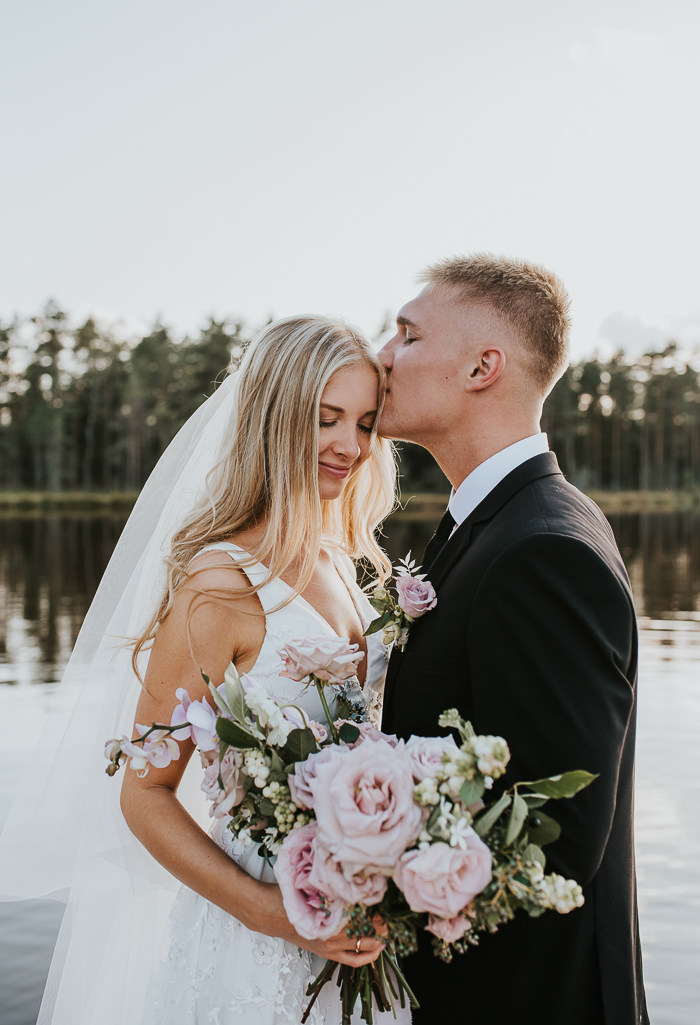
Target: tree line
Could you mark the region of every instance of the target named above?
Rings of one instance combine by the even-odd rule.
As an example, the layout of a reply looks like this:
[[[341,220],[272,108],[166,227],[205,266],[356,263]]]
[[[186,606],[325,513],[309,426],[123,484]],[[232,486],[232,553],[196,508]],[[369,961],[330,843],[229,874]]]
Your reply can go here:
[[[210,319],[197,336],[179,340],[161,323],[138,339],[124,337],[117,326],[104,326],[89,318],[77,329],[57,304],[50,301],[39,316],[0,324],[0,489],[7,491],[136,491],[142,486],[160,455],[180,427],[224,377],[227,366],[242,354],[249,336],[242,321]],[[542,425],[568,479],[585,490],[656,490],[700,487],[700,389],[698,353],[683,352],[671,341],[663,350],[633,358],[621,351],[609,358],[592,357],[572,364],[546,401]],[[428,454],[417,446],[401,445],[402,491],[446,491],[447,482]]]

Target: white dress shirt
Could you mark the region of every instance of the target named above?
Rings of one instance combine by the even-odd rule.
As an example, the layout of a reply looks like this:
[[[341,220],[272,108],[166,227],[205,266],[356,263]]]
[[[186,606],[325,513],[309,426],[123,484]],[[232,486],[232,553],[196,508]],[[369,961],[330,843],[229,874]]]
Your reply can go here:
[[[540,433],[521,440],[496,453],[479,465],[466,477],[457,490],[453,490],[448,505],[449,510],[455,520],[455,530],[486,497],[511,471],[530,458],[549,451],[548,439],[546,433]]]

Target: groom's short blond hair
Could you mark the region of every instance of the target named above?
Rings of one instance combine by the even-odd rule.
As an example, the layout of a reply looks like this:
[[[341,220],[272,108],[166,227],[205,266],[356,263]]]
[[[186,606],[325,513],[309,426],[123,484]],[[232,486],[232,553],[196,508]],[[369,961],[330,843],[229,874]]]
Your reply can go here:
[[[449,258],[428,267],[419,277],[420,282],[448,287],[456,291],[460,301],[487,306],[503,317],[516,331],[526,348],[528,368],[540,388],[547,394],[564,372],[569,363],[570,300],[561,280],[549,270],[535,263],[484,253],[478,253],[470,256]]]

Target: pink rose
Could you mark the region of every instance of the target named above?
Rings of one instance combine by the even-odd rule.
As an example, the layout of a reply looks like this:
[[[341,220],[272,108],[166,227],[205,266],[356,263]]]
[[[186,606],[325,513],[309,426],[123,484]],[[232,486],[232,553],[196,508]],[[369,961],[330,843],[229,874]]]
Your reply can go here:
[[[464,934],[471,928],[472,924],[468,917],[464,915],[458,915],[450,919],[442,919],[430,914],[428,925],[425,926],[426,930],[449,943],[461,939]]]
[[[438,772],[442,767],[442,754],[452,755],[460,752],[453,737],[427,737],[413,736],[406,742],[406,750],[411,762],[414,778],[419,782],[427,777],[436,778]]]
[[[478,893],[482,891],[491,879],[492,858],[488,848],[471,828],[465,836],[466,849],[453,848],[442,842],[435,843],[423,849],[408,850],[399,861],[394,874],[395,881],[403,893],[409,905],[414,911],[427,912],[444,919],[451,919],[461,913]]]
[[[365,657],[357,644],[350,644],[349,639],[327,636],[308,635],[286,643],[279,653],[285,667],[280,675],[300,682],[311,674],[328,683],[339,684],[356,675],[358,663]]]
[[[352,749],[334,746],[326,760],[315,767],[315,777],[309,780],[318,826],[319,841],[342,864],[346,874],[360,872],[370,867],[391,870],[404,850],[417,838],[421,824],[421,809],[414,801],[414,785],[410,762],[402,742],[395,748],[380,738],[372,743],[363,743]]]
[[[387,878],[379,874],[364,875],[360,873],[348,876],[344,874],[340,865],[330,853],[321,846],[317,839],[316,844],[314,865],[309,876],[309,883],[333,900],[341,901],[345,906],[359,903],[370,905],[378,903],[384,897],[387,887]]]
[[[219,765],[218,752],[200,752],[204,773],[201,789],[212,804],[209,815],[219,818],[228,816],[233,808],[240,804],[245,795],[241,770],[244,762],[244,752],[229,747]],[[224,790],[219,786],[218,778],[221,773]]]
[[[304,761],[296,762],[295,767],[295,772],[287,776],[287,781],[293,802],[302,809],[309,809],[314,807],[314,798],[311,788],[311,781],[315,779],[317,767],[330,759],[334,750],[348,750],[348,747],[338,747],[334,745],[322,749],[317,753],[312,754]]]
[[[288,834],[279,851],[274,868],[274,873],[281,890],[285,910],[290,921],[300,935],[307,939],[327,938],[339,932],[343,918],[343,906],[330,901],[314,887],[309,878],[314,865],[315,853],[316,823],[312,823]]]
[[[396,580],[396,586],[398,593],[398,604],[407,615],[414,619],[418,618],[436,606],[437,600],[436,593],[431,583],[408,575],[400,575]]]

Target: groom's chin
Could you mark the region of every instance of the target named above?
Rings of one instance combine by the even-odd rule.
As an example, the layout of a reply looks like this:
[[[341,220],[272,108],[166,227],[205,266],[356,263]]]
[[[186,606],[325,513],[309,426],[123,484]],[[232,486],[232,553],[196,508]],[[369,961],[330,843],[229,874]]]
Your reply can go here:
[[[383,415],[378,425],[377,433],[382,439],[399,441],[405,440],[393,418]]]

